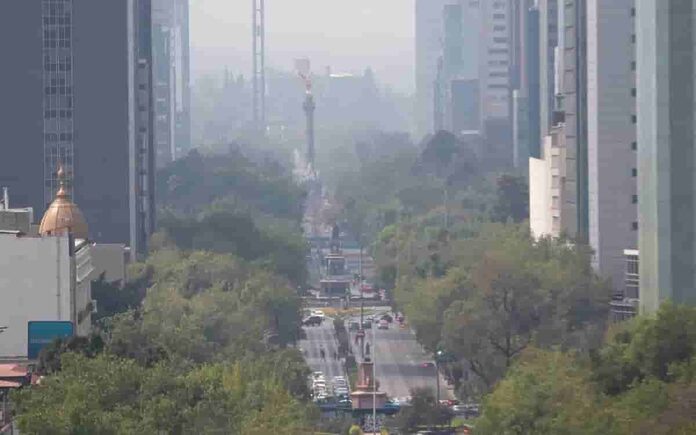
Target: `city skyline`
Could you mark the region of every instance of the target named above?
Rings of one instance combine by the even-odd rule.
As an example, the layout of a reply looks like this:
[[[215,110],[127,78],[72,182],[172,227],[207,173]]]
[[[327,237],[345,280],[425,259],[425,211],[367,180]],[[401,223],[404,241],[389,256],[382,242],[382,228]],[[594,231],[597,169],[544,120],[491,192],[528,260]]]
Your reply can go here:
[[[338,72],[361,73],[369,66],[373,69],[380,83],[388,85],[401,92],[414,93],[414,41],[415,27],[414,0],[356,0],[349,2],[333,0],[266,0],[267,64],[269,68],[292,71],[295,58],[311,58],[314,73],[324,73],[327,66]],[[191,3],[190,27],[191,31],[192,80],[228,69],[235,74],[242,74],[248,77],[251,73],[251,1],[199,0]],[[313,18],[320,16],[322,20]]]

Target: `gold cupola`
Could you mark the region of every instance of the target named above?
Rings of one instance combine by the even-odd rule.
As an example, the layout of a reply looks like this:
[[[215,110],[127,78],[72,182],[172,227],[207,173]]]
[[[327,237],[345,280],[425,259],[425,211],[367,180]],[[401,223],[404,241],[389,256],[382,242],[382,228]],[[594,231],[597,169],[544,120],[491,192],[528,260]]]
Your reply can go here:
[[[75,238],[84,239],[88,239],[88,227],[85,219],[82,213],[76,204],[72,202],[67,192],[65,172],[61,164],[56,175],[59,181],[59,187],[55,198],[46,211],[40,223],[39,233],[43,236],[51,236],[62,235],[72,233]]]

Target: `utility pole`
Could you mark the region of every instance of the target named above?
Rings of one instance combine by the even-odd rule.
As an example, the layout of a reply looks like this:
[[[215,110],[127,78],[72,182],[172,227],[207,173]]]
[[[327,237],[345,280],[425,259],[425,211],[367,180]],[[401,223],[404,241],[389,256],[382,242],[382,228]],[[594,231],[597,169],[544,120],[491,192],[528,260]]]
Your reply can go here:
[[[377,430],[376,409],[376,395],[377,389],[376,366],[376,353],[377,347],[375,329],[373,326],[372,330],[373,340],[373,350],[372,359],[373,365],[372,363],[373,369],[373,433],[378,434]]]
[[[266,128],[265,97],[265,0],[252,0],[253,14],[252,36],[253,44],[253,89],[252,104],[254,128],[258,134],[265,135]]]

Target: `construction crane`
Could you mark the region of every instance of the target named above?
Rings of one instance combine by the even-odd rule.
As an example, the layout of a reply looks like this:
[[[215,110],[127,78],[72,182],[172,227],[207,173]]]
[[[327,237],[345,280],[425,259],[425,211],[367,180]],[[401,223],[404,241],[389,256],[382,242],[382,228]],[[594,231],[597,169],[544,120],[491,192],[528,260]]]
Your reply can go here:
[[[252,0],[253,14],[252,36],[253,44],[253,71],[252,75],[253,85],[252,107],[254,128],[259,134],[265,134],[266,129],[265,78],[265,0]]]

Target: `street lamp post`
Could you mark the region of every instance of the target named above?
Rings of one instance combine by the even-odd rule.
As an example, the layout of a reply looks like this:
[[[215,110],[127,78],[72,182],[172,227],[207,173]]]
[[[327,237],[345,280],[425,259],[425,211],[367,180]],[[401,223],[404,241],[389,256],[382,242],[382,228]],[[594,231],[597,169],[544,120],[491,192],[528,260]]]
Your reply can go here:
[[[440,388],[439,367],[440,359],[441,359],[444,353],[441,349],[436,352],[435,358],[436,378],[436,393],[437,403],[439,406],[440,400]]]
[[[364,331],[364,303],[362,279],[363,270],[362,265],[362,251],[363,249],[361,240],[359,240],[359,274],[358,281],[360,296],[360,325],[359,330]],[[365,343],[364,332],[363,333],[360,340],[361,348],[361,355],[364,361],[365,355],[364,348],[365,350],[364,341]]]
[[[377,345],[376,338],[375,329],[373,326],[372,330],[373,340],[373,352],[372,356],[373,366],[373,431],[375,434],[377,429],[376,412],[376,395],[377,389],[376,366],[376,355]]]

